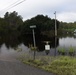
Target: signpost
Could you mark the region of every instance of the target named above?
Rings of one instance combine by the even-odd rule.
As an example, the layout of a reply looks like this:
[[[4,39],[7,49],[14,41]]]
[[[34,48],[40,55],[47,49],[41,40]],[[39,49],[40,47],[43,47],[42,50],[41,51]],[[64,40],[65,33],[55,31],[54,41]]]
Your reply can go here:
[[[49,46],[48,42],[46,42],[45,49],[46,54],[48,55],[48,54],[50,50],[50,44]]]
[[[32,29],[33,37],[34,48],[35,50],[36,49],[36,47],[35,36],[34,28],[36,28],[36,25],[33,25],[29,27]],[[35,56],[36,54],[34,49],[34,59],[35,61]]]

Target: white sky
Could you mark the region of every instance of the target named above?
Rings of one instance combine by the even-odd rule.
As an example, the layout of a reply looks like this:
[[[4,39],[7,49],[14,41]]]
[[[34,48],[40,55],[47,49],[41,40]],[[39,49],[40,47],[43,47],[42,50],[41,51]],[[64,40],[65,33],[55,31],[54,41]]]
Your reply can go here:
[[[48,15],[48,17],[53,18],[55,18],[54,12],[56,11],[58,13],[56,15],[58,20],[60,21],[67,22],[72,22],[76,21],[76,0],[27,0],[20,4],[10,9],[7,8],[11,7],[13,6],[9,6],[12,4],[18,1],[21,2],[19,1],[24,1],[22,0],[0,0],[0,15],[2,18],[7,11],[10,12],[17,11],[19,15],[21,15],[22,16],[24,20],[29,19],[33,17],[34,17],[39,14]]]

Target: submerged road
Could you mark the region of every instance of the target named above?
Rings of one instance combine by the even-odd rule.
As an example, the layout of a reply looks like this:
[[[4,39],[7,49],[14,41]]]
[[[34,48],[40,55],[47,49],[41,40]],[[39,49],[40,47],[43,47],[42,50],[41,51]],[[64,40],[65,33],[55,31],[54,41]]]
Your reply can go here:
[[[40,69],[36,68],[35,67],[24,64],[23,63],[19,61],[7,60],[0,60],[0,75],[53,75],[53,74]]]

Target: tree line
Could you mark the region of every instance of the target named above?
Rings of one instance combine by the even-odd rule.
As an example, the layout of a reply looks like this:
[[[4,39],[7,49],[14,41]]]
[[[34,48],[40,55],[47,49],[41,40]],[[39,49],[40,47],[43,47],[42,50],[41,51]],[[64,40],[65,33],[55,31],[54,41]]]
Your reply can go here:
[[[59,30],[60,34],[64,33],[62,34],[68,34],[66,33],[70,34],[68,33],[73,34],[74,32],[75,29],[76,31],[76,22],[69,22],[71,23],[64,22],[60,22],[59,26]]]
[[[36,25],[35,33],[36,32],[38,34],[42,34],[49,35],[47,34],[54,35],[55,25],[55,19],[52,19],[46,15],[47,16],[42,15],[38,15],[29,19],[28,19],[24,21],[23,20],[22,16],[20,15],[15,11],[11,12],[6,12],[3,18],[0,17],[0,37],[3,36],[5,36],[10,35],[11,38],[11,35],[14,36],[23,36],[27,34],[31,34],[31,31],[30,26],[32,25]],[[64,32],[62,33],[69,32],[70,32],[70,33],[74,31],[76,28],[76,22],[72,23],[63,22],[59,22],[57,19],[57,29],[59,33],[60,33]]]
[[[22,37],[22,35],[31,34],[30,24],[31,25],[36,25],[36,29],[35,30],[37,34],[41,34],[42,32],[42,34],[48,31],[52,31],[53,29],[53,32],[55,28],[54,24],[55,26],[55,20],[50,18],[47,16],[42,15],[38,15],[30,19],[28,19],[24,21],[23,20],[20,14],[19,16],[18,13],[15,11],[14,11],[10,13],[8,12],[7,11],[2,19],[0,16],[0,36],[4,36],[8,35],[19,36],[21,35]],[[57,30],[59,27],[59,21],[57,21]]]

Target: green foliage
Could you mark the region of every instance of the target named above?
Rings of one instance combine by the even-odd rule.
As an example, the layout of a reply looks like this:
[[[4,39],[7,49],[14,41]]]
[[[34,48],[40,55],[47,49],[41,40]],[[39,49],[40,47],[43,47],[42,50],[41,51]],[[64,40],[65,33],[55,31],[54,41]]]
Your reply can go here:
[[[26,34],[24,33],[28,34],[31,33],[30,26],[31,25],[36,25],[35,33],[36,32],[38,34],[40,34],[45,31],[50,31],[55,29],[55,20],[48,17],[49,16],[38,15],[28,20],[24,21],[22,28],[22,34]],[[57,30],[58,28],[59,22],[57,20]],[[54,33],[54,32],[53,31],[53,33]]]
[[[32,63],[32,65],[38,66],[38,67],[43,65],[44,63],[40,60],[28,60],[29,63]]]
[[[37,50],[37,47],[31,47],[30,49],[34,51]]]
[[[38,48],[37,47],[33,47],[32,43],[30,46],[29,44],[29,48],[33,51],[38,50]]]
[[[38,57],[40,58],[36,58],[36,60],[28,59],[29,60],[23,59],[25,60],[24,63],[27,64],[32,65],[39,68],[46,70],[53,73],[57,75],[76,75],[76,58],[75,57],[63,56],[55,57],[43,56]]]
[[[4,18],[0,18],[0,35],[6,36],[4,35],[10,35],[10,34],[14,36],[17,35],[21,34],[20,33],[20,26],[23,24],[22,17],[18,15],[16,11],[15,11],[11,13],[7,12],[5,13]]]
[[[47,31],[54,34],[55,24],[55,20],[50,18],[47,16],[42,15],[38,15],[34,17],[23,22],[22,17],[19,15],[18,14],[16,11],[14,11],[10,13],[8,12],[5,13],[4,18],[0,18],[0,35],[4,35],[13,34],[13,36],[17,35],[21,35],[19,34],[23,35],[27,34],[31,34],[30,24],[31,25],[36,25],[36,27],[35,31],[38,35],[39,34],[45,33],[45,35]],[[57,21],[57,30],[59,27],[59,21]]]
[[[58,51],[59,54],[64,55],[65,55],[66,52],[64,48],[59,48]]]
[[[76,28],[76,22],[72,23],[61,22],[59,25],[59,28],[60,32],[58,33],[62,32],[60,33],[65,33],[66,35],[67,31],[69,33],[73,33]]]
[[[71,47],[70,46],[69,53],[72,57],[75,53],[75,51],[73,47]]]
[[[66,57],[61,57],[51,62],[49,68],[48,66],[49,70],[50,70],[58,75],[76,75],[76,58],[69,57],[65,56]]]
[[[73,47],[70,47],[68,51],[68,54],[72,56],[76,55],[75,54],[75,51]],[[58,48],[58,53],[61,55],[65,55],[66,54],[66,50],[63,48]]]
[[[61,53],[61,49],[59,47],[58,52],[60,55]]]

